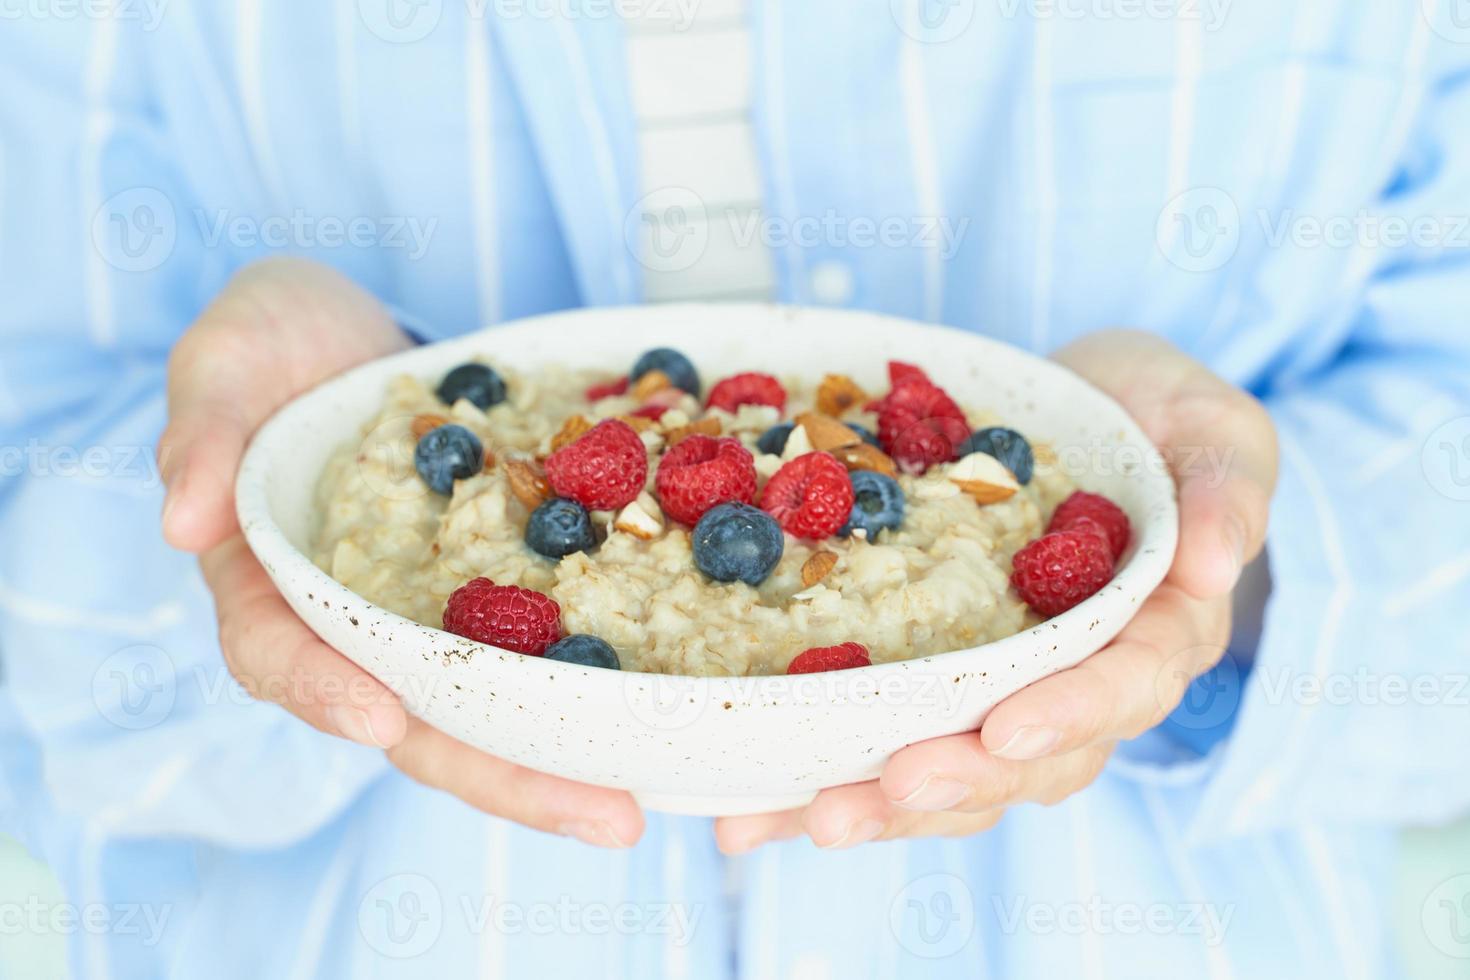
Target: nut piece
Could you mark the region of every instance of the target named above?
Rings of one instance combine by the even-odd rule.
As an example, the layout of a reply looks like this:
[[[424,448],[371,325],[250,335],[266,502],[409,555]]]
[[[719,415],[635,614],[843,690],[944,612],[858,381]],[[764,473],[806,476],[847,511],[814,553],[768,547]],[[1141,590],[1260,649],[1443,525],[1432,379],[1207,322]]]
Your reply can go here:
[[[630,388],[630,394],[641,403],[657,392],[673,386],[673,382],[668,375],[660,370],[654,369],[643,374]]]
[[[824,579],[833,569],[837,561],[838,557],[835,553],[823,550],[815,551],[806,561],[801,570],[802,583],[804,588],[809,588]]]
[[[427,413],[415,416],[411,423],[411,432],[416,439],[420,439],[431,430],[448,423],[449,419],[441,415]]]
[[[780,454],[782,461],[789,461],[806,454],[814,451],[808,431],[804,426],[795,425],[789,434],[785,446]]]
[[[669,429],[666,433],[667,444],[672,447],[692,435],[699,434],[715,437],[719,436],[723,430],[719,419],[711,416],[686,424]]]
[[[818,411],[837,419],[854,407],[867,401],[867,394],[849,376],[838,374],[829,374],[824,377],[817,390],[816,405]]]
[[[580,414],[574,414],[565,420],[559,431],[552,437],[550,449],[554,452],[573,442],[592,428],[592,423],[584,416]]]
[[[863,441],[860,441],[855,445],[834,451],[833,455],[850,471],[859,470],[871,470],[896,479],[898,475],[897,467],[893,460],[881,450]]]
[[[805,430],[812,447],[819,451],[834,452],[857,444],[863,441],[860,435],[846,425],[828,415],[809,412],[796,416],[795,423]]]
[[[662,511],[647,492],[643,492],[619,513],[614,523],[615,529],[628,533],[641,540],[650,540],[662,533],[664,526]]]
[[[627,414],[617,417],[634,429],[634,431],[641,434],[657,427],[657,422],[653,419],[643,416]]]
[[[946,478],[981,504],[995,503],[1010,498],[1020,489],[1018,482],[1008,469],[994,457],[982,452],[975,452],[964,457],[951,465],[945,474]]]
[[[516,459],[507,459],[504,464],[509,484],[512,492],[520,502],[530,510],[534,510],[541,503],[552,496],[551,489],[539,467],[528,460]]]

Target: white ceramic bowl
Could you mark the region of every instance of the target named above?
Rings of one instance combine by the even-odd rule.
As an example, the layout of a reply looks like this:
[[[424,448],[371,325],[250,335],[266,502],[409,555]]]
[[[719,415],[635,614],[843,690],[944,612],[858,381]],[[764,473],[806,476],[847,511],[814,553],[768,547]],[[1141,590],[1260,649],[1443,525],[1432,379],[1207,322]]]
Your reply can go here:
[[[411,712],[465,742],[523,765],[577,780],[628,789],[648,808],[714,816],[802,806],[821,788],[874,778],[893,751],[918,741],[977,728],[989,708],[1020,688],[1086,658],[1114,637],[1167,572],[1178,538],[1174,487],[1150,442],[1117,404],[1070,372],[1044,359],[977,335],[869,314],[760,305],[686,305],[576,311],[504,325],[374,362],[325,383],[285,407],[258,432],[246,455],[237,482],[238,515],[248,542],[293,609],[324,640],[395,689]],[[1133,521],[1135,539],[1112,584],[1078,607],[1026,632],[981,647],[853,671],[771,678],[691,678],[591,669],[506,652],[412,622],[367,602],[326,576],[306,555],[314,529],[314,489],[326,458],[377,413],[389,378],[405,372],[433,379],[477,353],[525,370],[547,362],[621,370],[646,348],[675,345],[692,357],[707,383],[742,369],[806,375],[845,372],[872,390],[883,390],[886,359],[916,361],[963,404],[990,409],[1031,438],[1051,443],[1078,484],[1118,501]]]

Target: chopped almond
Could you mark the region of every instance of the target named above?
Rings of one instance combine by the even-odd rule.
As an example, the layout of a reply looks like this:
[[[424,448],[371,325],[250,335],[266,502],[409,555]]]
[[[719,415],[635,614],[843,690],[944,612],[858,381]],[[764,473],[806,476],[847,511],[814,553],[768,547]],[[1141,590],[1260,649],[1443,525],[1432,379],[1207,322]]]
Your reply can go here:
[[[619,418],[640,434],[653,429],[657,426],[656,420],[644,416],[632,415],[620,415]]]
[[[667,374],[660,370],[654,369],[643,374],[630,388],[630,394],[640,403],[645,401],[654,394],[667,388],[673,387],[673,382]]]
[[[829,374],[824,377],[817,390],[816,405],[818,411],[838,419],[855,406],[865,403],[869,399],[862,388],[846,375],[836,374]]]
[[[512,492],[521,503],[529,509],[533,510],[552,495],[550,487],[539,467],[531,461],[519,459],[507,459],[505,465],[508,481]]]
[[[583,434],[592,428],[592,424],[584,415],[576,414],[565,420],[559,431],[552,437],[551,448],[553,452],[575,441]]]
[[[838,555],[829,551],[821,550],[813,553],[803,565],[801,572],[802,583],[804,588],[809,588],[824,579],[833,569],[837,561]]]
[[[641,540],[650,540],[662,533],[664,528],[663,513],[649,493],[643,492],[619,513],[614,523],[615,529],[628,533]]]
[[[893,478],[897,477],[898,473],[896,465],[892,459],[880,449],[866,442],[860,441],[855,445],[837,450],[832,454],[850,470],[871,470]]]
[[[686,424],[669,429],[666,433],[667,444],[672,447],[692,435],[700,434],[715,437],[719,436],[723,430],[719,419],[711,416]]]
[[[443,425],[448,424],[449,420],[445,417],[437,414],[425,413],[414,417],[411,424],[411,430],[414,437],[419,440],[430,431]]]
[[[795,423],[806,430],[807,436],[813,448],[818,451],[833,452],[855,445],[863,441],[860,435],[843,423],[828,415],[813,412],[809,412],[796,416]]]
[[[945,473],[946,479],[955,485],[982,505],[999,502],[1009,498],[1019,491],[1020,487],[1013,474],[994,457],[982,452],[976,452],[967,455],[950,466]]]

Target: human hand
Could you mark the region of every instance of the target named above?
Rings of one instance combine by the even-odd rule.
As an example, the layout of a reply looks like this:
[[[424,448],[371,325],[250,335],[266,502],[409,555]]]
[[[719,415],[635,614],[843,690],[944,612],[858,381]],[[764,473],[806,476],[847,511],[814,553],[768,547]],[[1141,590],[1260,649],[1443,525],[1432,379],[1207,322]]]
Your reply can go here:
[[[174,547],[197,554],[216,605],[223,657],[235,679],[254,696],[273,701],[321,731],[385,750],[391,762],[419,782],[448,791],[487,813],[601,846],[626,847],[643,833],[643,813],[628,793],[561,780],[482,753],[409,716],[390,689],[320,640],[294,613],[249,550],[235,521],[233,483],[249,436],[277,408],[320,381],[356,365],[408,347],[410,342],[373,297],[328,267],[299,260],[271,260],[244,268],[179,340],[171,355],[168,376],[169,422],[159,444],[160,469],[167,488],[162,520],[164,538]]]
[[[1135,737],[1160,723],[1180,701],[1190,680],[1212,667],[1222,655],[1231,630],[1231,595],[1244,567],[1262,550],[1279,457],[1274,426],[1261,404],[1158,337],[1131,331],[1105,331],[1089,336],[1056,353],[1056,359],[1120,401],[1165,455],[1179,486],[1180,536],[1178,551],[1165,581],[1112,643],[1077,666],[1034,683],[996,706],[978,731],[921,742],[895,753],[878,780],[824,790],[804,809],[719,820],[716,825],[717,841],[726,853],[742,853],[769,841],[807,834],[820,847],[846,847],[872,840],[914,836],[964,836],[994,827],[1009,806],[1027,802],[1055,804],[1093,782],[1119,740]]]

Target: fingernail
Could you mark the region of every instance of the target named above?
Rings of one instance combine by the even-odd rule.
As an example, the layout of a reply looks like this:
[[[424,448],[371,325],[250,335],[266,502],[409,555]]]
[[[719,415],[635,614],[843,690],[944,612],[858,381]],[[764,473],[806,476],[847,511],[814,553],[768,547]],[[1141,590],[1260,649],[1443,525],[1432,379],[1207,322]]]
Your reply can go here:
[[[1060,740],[1060,732],[1054,729],[1042,726],[1023,726],[1015,732],[1007,742],[998,749],[991,752],[992,756],[1012,761],[1027,761],[1042,757],[1052,750]]]
[[[572,837],[588,845],[606,848],[624,849],[630,846],[618,837],[611,825],[603,821],[572,821],[557,827],[557,833],[563,836]]]
[[[1233,573],[1231,577],[1231,588],[1239,581],[1244,564],[1246,544],[1246,531],[1244,525],[1238,518],[1232,516],[1227,518],[1224,527],[1223,534],[1228,553],[1233,561]]]
[[[882,833],[884,826],[882,822],[872,818],[863,818],[849,825],[842,836],[833,841],[826,843],[814,842],[823,849],[834,849],[854,846],[874,839]]]
[[[937,776],[930,776],[913,792],[901,800],[895,801],[898,805],[908,809],[922,811],[941,811],[950,809],[970,795],[972,787],[953,779]]]
[[[388,744],[375,734],[370,717],[364,710],[347,705],[340,704],[328,706],[327,719],[341,736],[363,745],[378,748],[389,748]]]

